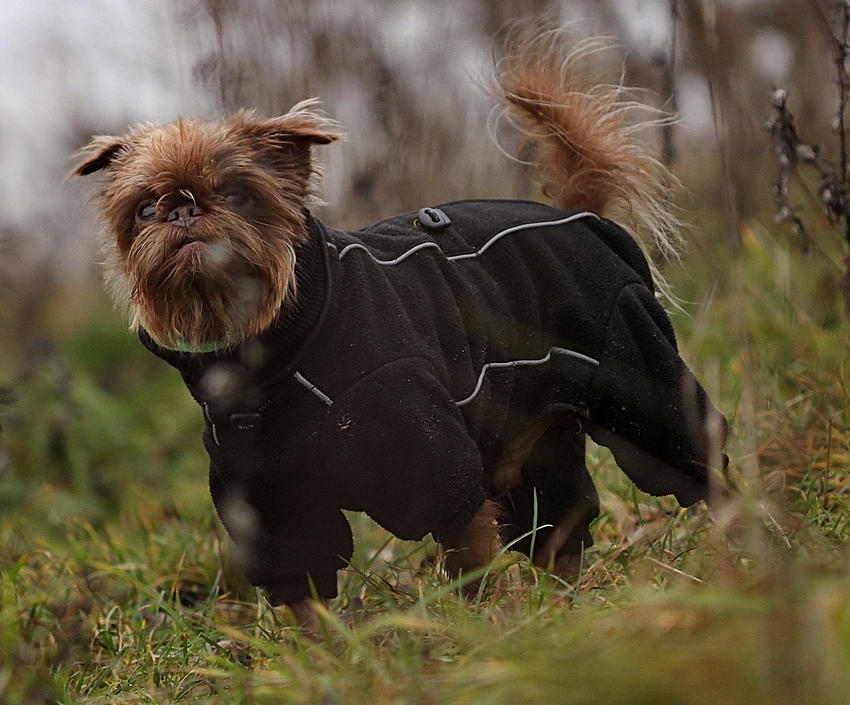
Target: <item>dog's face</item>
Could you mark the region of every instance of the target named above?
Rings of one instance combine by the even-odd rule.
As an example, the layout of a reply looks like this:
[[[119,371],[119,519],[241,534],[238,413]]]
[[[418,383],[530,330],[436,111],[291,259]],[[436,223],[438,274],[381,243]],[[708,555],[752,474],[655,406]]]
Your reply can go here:
[[[340,135],[305,102],[280,118],[261,120],[244,111],[228,118],[210,122],[192,119],[166,124],[144,124],[121,137],[96,137],[86,150],[86,158],[72,173],[81,176],[105,169],[107,177],[96,196],[106,228],[105,276],[117,300],[130,306],[134,326],[142,326],[163,346],[192,350],[231,345],[262,332],[270,325],[294,291],[295,244],[304,236],[304,207],[314,173],[310,147],[339,139]]]

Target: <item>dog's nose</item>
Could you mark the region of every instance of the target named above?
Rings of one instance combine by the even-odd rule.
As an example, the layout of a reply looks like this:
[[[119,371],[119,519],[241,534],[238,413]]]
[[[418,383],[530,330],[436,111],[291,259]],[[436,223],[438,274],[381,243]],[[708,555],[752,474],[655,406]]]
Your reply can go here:
[[[167,221],[171,222],[180,227],[188,227],[195,222],[198,216],[202,215],[203,210],[195,204],[184,204],[173,209],[167,216]]]

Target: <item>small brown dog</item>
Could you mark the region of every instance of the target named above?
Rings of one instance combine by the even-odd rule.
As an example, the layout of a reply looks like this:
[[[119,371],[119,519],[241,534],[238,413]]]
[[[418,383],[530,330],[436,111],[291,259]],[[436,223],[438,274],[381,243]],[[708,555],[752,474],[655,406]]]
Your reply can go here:
[[[516,39],[498,66],[497,86],[511,119],[523,128],[546,194],[559,210],[527,201],[462,201],[399,216],[352,234],[325,228],[307,209],[316,172],[310,150],[341,138],[337,127],[316,113],[308,100],[281,117],[261,120],[248,111],[208,123],[197,119],[139,126],[122,137],[96,137],[73,174],[83,176],[103,169],[107,177],[97,195],[106,229],[106,277],[117,300],[130,308],[133,324],[147,348],[176,367],[205,414],[212,497],[251,582],[267,587],[272,603],[290,605],[303,625],[313,622],[310,598],[336,595],[336,572],[351,558],[352,534],[341,509],[365,511],[400,538],[417,540],[430,532],[448,549],[446,564],[454,574],[483,567],[505,541],[557,573],[571,575],[599,506],[584,460],[585,434],[611,448],[619,465],[644,491],[675,495],[684,506],[707,497],[714,472],[723,469],[726,423],[679,356],[669,320],[656,299],[653,274],[636,241],[604,216],[618,211],[632,228],[669,251],[678,226],[669,208],[669,175],[636,141],[618,88],[595,84],[585,71],[592,43],[567,52],[557,31]]]

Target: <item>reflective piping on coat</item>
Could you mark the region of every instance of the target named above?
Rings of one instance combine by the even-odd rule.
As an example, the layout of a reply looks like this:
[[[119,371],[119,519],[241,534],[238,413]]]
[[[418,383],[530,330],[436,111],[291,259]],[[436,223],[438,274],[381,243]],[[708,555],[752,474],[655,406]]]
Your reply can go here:
[[[317,398],[328,406],[333,406],[333,400],[319,389],[302,375],[297,370],[294,374],[294,378]]]
[[[599,366],[599,361],[576,351],[558,347],[552,347],[544,357],[539,359],[506,361],[504,362],[493,362],[484,364],[479,374],[476,386],[471,394],[464,399],[456,402],[457,407],[461,407],[468,404],[473,401],[481,389],[487,373],[491,369],[495,369],[510,368],[524,366],[538,366],[546,364],[551,360],[553,354],[568,356],[595,366]]]
[[[209,409],[209,405],[207,402],[203,402],[202,407],[204,416],[206,421],[208,422],[213,440],[216,446],[220,447],[216,425],[213,420]]]
[[[568,217],[552,221],[547,221],[526,223],[511,227],[496,233],[478,249],[472,252],[446,256],[447,261],[453,262],[468,259],[477,258],[499,240],[505,236],[526,230],[545,227],[565,225],[576,220],[590,217],[599,219],[599,215],[589,212],[580,212]],[[366,245],[359,243],[352,243],[343,248],[339,253],[340,260],[349,252],[353,250],[361,250],[367,253],[377,264],[387,266],[397,265],[414,254],[425,249],[435,248],[442,253],[442,249],[437,242],[427,241],[416,245],[391,260],[382,260],[375,256]]]

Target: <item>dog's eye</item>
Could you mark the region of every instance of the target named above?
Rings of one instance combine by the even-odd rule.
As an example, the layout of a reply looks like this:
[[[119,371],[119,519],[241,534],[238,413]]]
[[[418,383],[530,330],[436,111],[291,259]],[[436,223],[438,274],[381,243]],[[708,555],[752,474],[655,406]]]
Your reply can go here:
[[[156,204],[152,202],[148,202],[142,204],[137,210],[136,217],[140,220],[145,220],[150,218],[156,215],[157,211]]]
[[[253,200],[251,196],[247,190],[238,188],[234,188],[224,192],[223,196],[229,205],[234,208],[244,208],[250,205]]]

